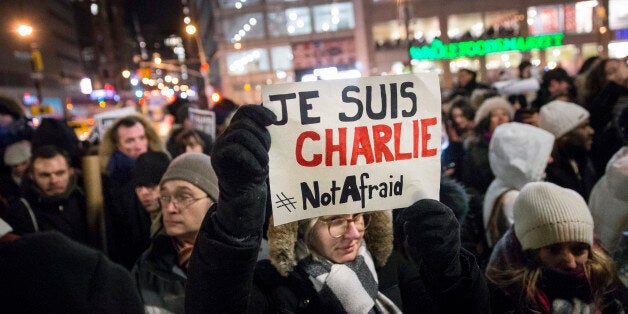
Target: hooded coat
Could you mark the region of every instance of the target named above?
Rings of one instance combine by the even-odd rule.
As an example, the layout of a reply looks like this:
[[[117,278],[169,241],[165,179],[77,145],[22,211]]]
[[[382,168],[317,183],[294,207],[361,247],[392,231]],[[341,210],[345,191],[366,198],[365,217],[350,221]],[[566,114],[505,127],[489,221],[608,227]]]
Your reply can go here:
[[[489,146],[489,157],[490,167],[495,177],[489,186],[485,195],[483,205],[483,222],[488,246],[492,248],[497,241],[514,222],[513,213],[513,204],[520,190],[525,184],[543,180],[544,172],[554,144],[554,135],[544,130],[530,125],[514,122],[497,126]]]
[[[270,260],[257,261],[261,235],[242,239],[233,238],[223,231],[213,214],[207,214],[199,233],[190,265],[196,276],[189,278],[186,293],[186,313],[228,312],[247,313],[327,313],[333,311],[325,306],[307,274],[297,264],[296,246],[298,237],[299,222],[294,222],[274,227],[271,220],[268,235],[268,240]],[[374,212],[363,239],[373,257],[379,282],[378,289],[398,307],[406,313],[487,313],[488,292],[479,269],[472,255],[465,250],[461,251],[461,260],[464,276],[456,283],[444,291],[436,292],[428,288],[429,284],[419,274],[418,265],[408,260],[393,248],[391,212]]]
[[[622,233],[628,230],[628,193],[626,193],[626,187],[628,187],[628,146],[623,146],[611,159],[608,163],[605,174],[595,185],[590,195],[589,202],[589,207],[595,223],[595,231],[599,238],[611,254],[615,254],[621,251],[620,244],[623,236]]]
[[[114,261],[123,265],[130,271],[136,260],[148,246],[150,242],[147,237],[147,231],[150,227],[150,218],[136,196],[132,182],[135,160],[125,156],[117,150],[117,146],[114,141],[113,132],[120,120],[116,121],[105,133],[99,146],[98,152],[102,177],[103,195],[105,210],[105,216],[108,256]],[[162,142],[150,121],[145,117],[139,114],[132,115],[143,125],[148,141],[148,150],[167,153]]]

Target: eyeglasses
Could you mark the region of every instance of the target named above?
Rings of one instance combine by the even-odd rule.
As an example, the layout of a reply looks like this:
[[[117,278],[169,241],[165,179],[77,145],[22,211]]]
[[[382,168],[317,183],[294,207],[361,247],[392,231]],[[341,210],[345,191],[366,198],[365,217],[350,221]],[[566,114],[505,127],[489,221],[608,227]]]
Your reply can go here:
[[[210,198],[207,195],[202,197],[196,198],[195,198],[188,196],[183,195],[181,196],[177,196],[173,197],[169,196],[160,196],[159,199],[162,206],[162,207],[167,207],[171,202],[175,208],[178,209],[186,208],[198,201],[205,198]]]
[[[369,224],[369,220],[367,215],[363,214],[358,214],[351,219],[338,217],[338,218],[329,219],[319,218],[319,222],[320,221],[327,224],[329,233],[332,238],[339,238],[343,236],[347,232],[350,222],[353,222],[360,233],[364,232],[367,228]]]

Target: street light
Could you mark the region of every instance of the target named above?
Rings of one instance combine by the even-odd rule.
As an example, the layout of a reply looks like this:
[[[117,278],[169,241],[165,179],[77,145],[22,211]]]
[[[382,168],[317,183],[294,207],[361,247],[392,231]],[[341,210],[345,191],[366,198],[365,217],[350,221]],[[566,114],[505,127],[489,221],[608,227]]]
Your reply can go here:
[[[31,26],[22,24],[17,27],[17,31],[19,35],[23,37],[32,35],[33,29]]]
[[[191,24],[189,24],[185,27],[186,33],[194,37],[196,44],[198,48],[199,60],[201,64],[200,66],[200,70],[203,81],[204,90],[205,96],[207,100],[207,105],[208,109],[212,109],[213,103],[210,97],[213,91],[213,89],[209,83],[209,66],[201,39],[197,31],[197,27]]]
[[[41,82],[43,78],[43,62],[42,55],[37,44],[35,42],[31,42],[30,46],[31,50],[30,57],[31,55],[31,67],[32,71],[31,76],[33,79],[36,91],[38,101],[38,105],[42,105],[42,97]],[[17,32],[21,37],[25,38],[29,37],[33,34],[33,30],[32,26],[25,24],[20,24],[17,28]]]

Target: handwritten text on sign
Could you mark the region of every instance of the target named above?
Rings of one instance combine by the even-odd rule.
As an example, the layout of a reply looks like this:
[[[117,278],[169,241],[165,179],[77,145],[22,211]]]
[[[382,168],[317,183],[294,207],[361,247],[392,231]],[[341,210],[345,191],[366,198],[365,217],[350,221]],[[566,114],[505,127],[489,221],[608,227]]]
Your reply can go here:
[[[270,154],[270,184],[275,225],[318,216],[343,214],[405,207],[422,198],[438,198],[440,171],[441,112],[438,79],[437,74],[409,74],[405,75],[272,85],[262,87],[263,104],[277,115],[277,122],[268,128],[272,139]]]

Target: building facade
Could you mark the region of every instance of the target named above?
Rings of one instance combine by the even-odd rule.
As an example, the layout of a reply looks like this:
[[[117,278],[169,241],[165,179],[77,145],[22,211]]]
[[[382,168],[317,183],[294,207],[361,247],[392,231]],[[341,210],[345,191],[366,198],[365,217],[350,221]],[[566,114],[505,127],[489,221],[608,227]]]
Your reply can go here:
[[[259,103],[261,99],[261,86],[267,84],[339,77],[371,76],[426,71],[439,72],[443,89],[451,87],[455,73],[463,67],[478,71],[481,80],[489,83],[507,75],[514,75],[521,60],[530,60],[538,71],[560,66],[574,75],[585,58],[596,55],[615,57],[624,57],[628,51],[626,31],[628,27],[628,11],[625,0],[577,1],[526,0],[518,1],[487,0],[483,1],[399,0],[367,0],[345,1],[301,0],[220,0],[214,9],[213,38],[217,45],[216,59],[220,80],[217,88],[238,103]],[[518,40],[525,44],[493,48],[492,44]],[[458,47],[472,47],[480,50],[473,53],[463,53]],[[420,51],[434,51],[431,55],[410,53]],[[456,51],[452,53],[434,45],[440,45]]]
[[[70,0],[37,1],[33,0],[3,0],[0,9],[0,13],[3,17],[1,24],[0,40],[3,44],[0,50],[0,93],[21,101],[27,106],[36,104],[38,95],[43,97],[42,101],[48,101],[56,106],[60,107],[67,97],[80,93],[79,82],[84,75],[74,17],[74,12]],[[17,30],[20,25],[24,27],[31,27],[30,32],[24,32],[20,34]]]

